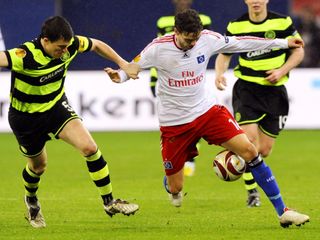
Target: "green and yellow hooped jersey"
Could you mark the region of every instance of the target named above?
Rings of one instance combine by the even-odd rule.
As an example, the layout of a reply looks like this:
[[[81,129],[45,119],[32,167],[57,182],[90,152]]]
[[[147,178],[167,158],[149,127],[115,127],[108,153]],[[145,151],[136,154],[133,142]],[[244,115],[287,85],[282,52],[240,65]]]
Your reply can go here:
[[[44,112],[50,110],[64,94],[64,82],[68,67],[71,62],[79,52],[89,51],[92,46],[92,42],[89,38],[81,36],[75,36],[71,41],[66,53],[59,59],[53,59],[47,54],[45,52],[40,42],[40,38],[25,43],[16,48],[9,50],[5,52],[9,62],[8,68],[11,69],[11,86],[10,97],[11,107],[19,111],[29,113]]]
[[[166,34],[170,34],[174,32],[175,19],[174,21],[175,16],[162,16],[164,17],[160,17],[157,22],[158,33],[158,37]],[[210,29],[211,23],[211,18],[208,16],[203,14],[199,14],[201,21],[203,25],[204,29]]]
[[[264,79],[267,76],[266,71],[279,68],[285,63],[289,55],[289,49],[267,49],[265,50],[253,51],[240,54],[238,66],[234,70],[235,76],[243,80],[253,82],[262,85],[267,85],[278,86],[282,85],[288,81],[288,76],[285,76],[278,81],[275,85]],[[227,35],[232,36],[253,36],[272,39],[277,38],[282,38],[301,37],[294,27],[291,17],[272,12],[268,12],[268,16],[263,22],[257,23],[250,21],[248,13],[236,20],[229,23],[227,29]]]

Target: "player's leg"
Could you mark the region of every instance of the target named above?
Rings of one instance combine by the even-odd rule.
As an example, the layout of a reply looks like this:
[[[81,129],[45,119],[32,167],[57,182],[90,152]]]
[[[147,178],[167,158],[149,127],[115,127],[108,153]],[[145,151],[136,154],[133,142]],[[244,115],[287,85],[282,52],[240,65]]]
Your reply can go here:
[[[261,95],[260,90],[256,85],[258,84],[249,83],[245,81],[239,79],[234,86],[232,98],[232,102],[234,113],[235,118],[248,137],[251,142],[259,149],[259,137],[258,132],[259,130],[258,125],[260,120],[265,116],[260,108],[260,103],[259,99]],[[251,172],[249,167],[247,167],[243,177],[248,196],[246,202],[248,207],[259,207],[261,204],[259,193],[257,189],[257,184],[254,179]]]
[[[293,223],[297,225],[302,224],[309,221],[309,217],[306,215],[298,213],[292,210],[286,211],[277,183],[270,169],[263,161],[254,145],[251,143],[246,135],[226,108],[221,106],[214,106],[207,115],[209,120],[205,122],[205,127],[201,130],[203,138],[210,144],[220,145],[234,152],[243,158],[248,164],[256,181],[266,194],[272,203],[279,216],[281,225],[285,227]]]
[[[41,176],[45,171],[47,164],[47,156],[45,148],[45,142],[50,139],[45,133],[47,122],[47,117],[46,113],[37,115],[21,113],[10,107],[9,114],[9,124],[19,144],[19,148],[21,152],[27,159],[27,163],[22,172],[22,176],[25,190],[25,195],[24,199],[27,209],[26,218],[33,227],[38,228],[45,227],[46,225],[45,221],[41,212],[41,207],[37,195]]]
[[[268,197],[273,204],[279,216],[283,214],[285,207],[284,203],[280,194],[280,191],[278,187],[274,177],[271,172],[268,166],[264,163],[262,159],[258,153],[255,147],[249,140],[245,134],[239,134],[226,142],[222,144],[222,146],[236,153],[244,159],[249,165],[253,175],[255,179],[259,185],[265,192]]]
[[[164,178],[164,186],[167,191],[169,195],[170,200],[173,206],[178,207],[179,207],[182,205],[183,195],[182,191],[183,187],[184,177],[184,172],[182,168],[180,171],[172,175],[166,175]]]
[[[267,157],[271,154],[273,146],[275,142],[275,137],[270,137],[272,136],[268,135],[260,129],[259,128],[258,133],[259,145],[258,143],[259,148],[258,149],[262,157],[266,158]]]
[[[234,111],[234,115],[238,123],[239,123],[251,142],[259,149],[259,139],[258,130],[259,132],[258,124],[260,120],[265,115],[261,115],[261,110],[256,110],[259,106],[258,102],[259,96],[256,95],[256,91],[259,94],[256,84],[248,83],[242,80],[238,80],[234,86],[233,90],[232,103]],[[251,172],[249,167],[247,167],[245,173],[243,174],[243,178],[247,192],[247,199],[246,203],[248,207],[257,207],[261,206],[260,195],[257,189],[257,185]]]
[[[253,144],[249,140],[245,134],[240,134],[235,136],[229,140],[223,143],[222,146],[236,153],[240,156],[247,162],[256,181],[263,190],[273,205],[279,217],[281,225],[285,228],[291,224],[301,225],[308,221],[309,221],[309,216],[287,209],[284,203],[281,195],[280,190],[270,168],[265,164],[262,158]]]
[[[39,187],[40,180],[40,176],[45,172],[47,164],[47,156],[45,146],[39,154],[32,155],[27,157],[27,164],[22,173],[25,190],[25,202],[27,210],[26,218],[33,227],[37,228],[41,228],[46,226],[45,220],[41,211],[41,206],[37,196],[37,192]]]
[[[199,138],[196,133],[192,123],[182,125],[178,126],[162,127],[160,128],[161,134],[161,150],[163,162],[163,165],[165,169],[166,175],[164,178],[164,186],[169,195],[172,205],[179,207],[181,206],[183,194],[182,194],[184,179],[184,165],[187,160],[195,157],[199,154],[196,147],[196,143],[198,142]]]
[[[127,201],[119,200],[120,199],[114,200],[113,198],[112,191],[112,187],[110,178],[108,166],[96,144],[88,130],[87,130],[79,119],[72,119],[63,127],[62,131],[58,135],[61,139],[75,147],[85,157],[90,176],[93,181],[97,187],[103,200],[105,210],[107,214],[111,216],[117,213],[122,213],[126,215],[134,214],[139,208],[138,205],[129,203]]]
[[[27,164],[23,171],[22,175],[24,180],[25,190],[25,194],[28,198],[33,199],[31,198],[36,198],[39,185],[40,181],[40,177],[45,171],[47,164],[47,156],[45,148],[43,148],[43,149],[40,154],[39,154],[35,156],[31,156],[27,157]]]
[[[247,167],[244,174],[243,173],[243,178],[248,195],[247,202],[247,206],[250,207],[257,207],[261,206],[260,195],[257,189],[257,184],[254,179],[249,167]],[[250,123],[252,124],[247,124],[241,125],[241,127],[244,131],[249,139],[251,143],[253,143],[256,147],[258,150],[260,145],[259,132],[260,131],[257,123]]]

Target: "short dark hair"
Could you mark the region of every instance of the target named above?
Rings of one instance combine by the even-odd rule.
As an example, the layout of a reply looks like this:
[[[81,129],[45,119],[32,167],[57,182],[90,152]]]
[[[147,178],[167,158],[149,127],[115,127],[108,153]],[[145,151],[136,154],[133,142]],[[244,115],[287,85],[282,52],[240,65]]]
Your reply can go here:
[[[203,27],[199,14],[196,10],[190,9],[186,9],[188,10],[185,10],[176,14],[175,17],[175,27],[179,32],[196,33],[202,31]]]
[[[69,22],[64,18],[60,16],[55,16],[47,19],[42,25],[40,37],[42,38],[46,37],[47,38],[52,42],[56,41],[62,38],[67,41],[71,40],[74,34],[71,26]]]

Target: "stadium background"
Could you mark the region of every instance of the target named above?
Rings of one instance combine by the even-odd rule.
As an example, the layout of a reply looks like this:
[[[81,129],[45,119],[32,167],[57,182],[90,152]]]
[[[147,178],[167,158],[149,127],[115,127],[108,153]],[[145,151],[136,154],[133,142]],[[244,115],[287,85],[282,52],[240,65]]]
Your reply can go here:
[[[38,36],[41,23],[49,16],[57,14],[65,16],[71,23],[76,34],[92,37],[106,41],[127,60],[131,59],[143,49],[156,35],[156,21],[161,15],[173,14],[173,7],[170,0],[160,0],[154,1],[144,0],[140,1],[118,0],[99,1],[91,0],[86,1],[78,0],[70,0],[66,1],[58,0],[35,1],[19,0],[0,0],[0,24],[7,48],[13,48],[26,41]],[[105,67],[115,65],[91,53],[77,57],[71,65],[66,84],[66,91],[72,105],[83,118],[89,129],[97,131],[122,130],[157,130],[158,126],[155,108],[155,103],[148,86],[149,77],[147,71],[141,74],[140,80],[117,86],[109,81],[102,70]],[[319,102],[320,78],[319,69],[299,70],[291,71],[291,78],[288,85],[291,107],[287,128],[320,128],[320,124],[317,120],[320,116],[320,109],[306,108],[310,102]],[[240,0],[216,1],[207,1],[199,0],[194,2],[193,8],[212,17],[212,29],[219,32],[223,33],[229,20],[234,19],[246,10],[246,5]],[[269,4],[269,9],[286,14],[292,13],[293,19],[297,19],[296,11],[303,6],[302,1],[311,6],[308,0],[301,1],[273,0]],[[4,81],[0,90],[0,131],[10,131],[7,120],[8,96],[10,81]],[[231,70],[227,74],[229,80],[229,87],[227,91],[223,92],[216,91],[212,81],[208,81],[218,102],[227,106],[231,110],[230,100],[232,85],[235,80]],[[213,79],[214,56],[209,63],[208,79]],[[9,79],[9,72],[5,70],[0,73],[2,79]],[[237,62],[234,56],[232,67]],[[304,79],[302,85],[300,79]],[[305,118],[308,113],[309,117]]]
[[[147,44],[156,36],[156,22],[159,17],[163,15],[173,14],[173,8],[170,0],[142,0],[138,1],[130,0],[113,0],[103,1],[89,0],[85,1],[81,0],[70,0],[66,1],[58,0],[33,1],[23,0],[1,0],[0,17],[0,23],[7,47],[12,48],[25,41],[33,38],[39,34],[39,28],[43,20],[49,16],[56,14],[61,14],[68,19],[73,27],[76,34],[90,36],[104,40],[116,49],[125,59],[132,59]],[[211,16],[213,22],[212,27],[215,31],[224,32],[228,20],[236,18],[241,13],[245,11],[246,7],[243,1],[235,0],[219,1],[199,0],[194,2],[193,7],[199,11]],[[92,55],[81,58],[77,58],[72,64],[71,69],[87,70],[100,69],[105,66],[105,61],[97,56]],[[270,8],[276,11],[287,13],[289,9],[289,4],[288,0],[274,0],[270,2]]]

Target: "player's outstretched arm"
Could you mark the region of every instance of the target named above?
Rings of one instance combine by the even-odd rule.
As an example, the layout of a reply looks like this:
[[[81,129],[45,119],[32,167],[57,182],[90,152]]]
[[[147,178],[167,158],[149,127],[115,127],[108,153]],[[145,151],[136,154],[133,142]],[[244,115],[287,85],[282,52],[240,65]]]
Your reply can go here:
[[[115,70],[111,68],[108,67],[103,70],[109,75],[109,76],[112,81],[116,83],[122,83],[130,79],[130,78],[126,73],[125,71],[121,70]],[[129,63],[129,68],[135,69],[132,71],[136,71],[140,72],[141,70],[139,65],[135,63]]]
[[[134,66],[126,61],[114,50],[108,45],[105,43],[99,40],[95,39],[91,39],[93,44],[91,50],[95,52],[102,57],[112,61],[116,63],[130,78],[137,79],[138,77],[138,67]]]
[[[259,38],[251,36],[231,37],[221,37],[216,40],[214,48],[215,48],[215,52],[220,53],[225,53],[246,52],[260,50],[278,48],[286,49],[289,48],[299,48],[304,46],[304,41],[298,38],[282,39],[269,39]]]
[[[8,67],[9,65],[9,63],[6,55],[5,52],[1,51],[0,54],[0,67]]]

